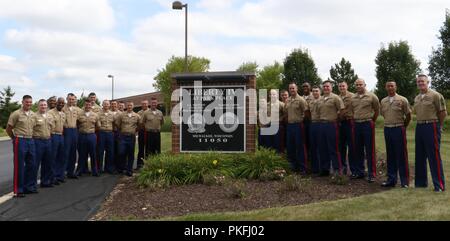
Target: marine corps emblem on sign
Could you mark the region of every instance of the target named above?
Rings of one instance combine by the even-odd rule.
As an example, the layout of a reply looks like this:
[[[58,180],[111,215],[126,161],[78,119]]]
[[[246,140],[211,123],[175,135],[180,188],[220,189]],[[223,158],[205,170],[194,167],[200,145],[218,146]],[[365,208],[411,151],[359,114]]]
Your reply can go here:
[[[187,123],[189,128],[187,131],[190,133],[194,133],[199,134],[204,133],[206,132],[205,127],[206,122],[203,116],[204,115],[198,114],[200,113],[195,113],[190,116]]]

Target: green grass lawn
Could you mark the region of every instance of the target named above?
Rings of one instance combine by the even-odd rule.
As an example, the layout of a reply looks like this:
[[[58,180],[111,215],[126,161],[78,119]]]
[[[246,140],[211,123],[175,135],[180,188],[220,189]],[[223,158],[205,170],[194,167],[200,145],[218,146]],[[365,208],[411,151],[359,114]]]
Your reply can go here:
[[[0,137],[6,137],[7,135],[6,131],[2,128],[0,126]]]
[[[274,208],[245,212],[229,213],[207,214],[198,214],[175,218],[169,218],[169,220],[450,220],[450,192],[436,193],[432,192],[432,188],[431,176],[428,189],[416,189],[412,188],[405,190],[399,188],[380,193],[342,200],[317,203],[299,206]],[[450,134],[448,130],[442,135],[441,149],[441,153],[444,163],[446,178],[448,181],[450,170]],[[414,166],[415,155],[414,148],[414,130],[410,128],[407,134],[408,140],[409,160],[410,166]],[[383,132],[382,128],[378,128],[376,132],[377,148],[380,152],[385,152],[385,148]],[[170,133],[163,133],[163,150],[167,151],[170,150]]]

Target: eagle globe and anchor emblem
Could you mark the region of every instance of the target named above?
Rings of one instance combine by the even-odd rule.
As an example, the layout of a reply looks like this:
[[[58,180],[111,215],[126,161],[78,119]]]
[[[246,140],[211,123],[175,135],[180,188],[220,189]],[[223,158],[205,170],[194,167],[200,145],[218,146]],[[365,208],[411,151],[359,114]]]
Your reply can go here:
[[[230,112],[225,112],[227,113],[222,114],[219,119],[219,123],[218,123],[222,131],[226,133],[231,133],[235,131],[239,126],[239,118],[234,113]],[[206,127],[206,121],[203,115],[199,113],[193,113],[189,118],[187,123],[189,128],[187,131],[191,133],[201,134],[206,132],[205,125]]]

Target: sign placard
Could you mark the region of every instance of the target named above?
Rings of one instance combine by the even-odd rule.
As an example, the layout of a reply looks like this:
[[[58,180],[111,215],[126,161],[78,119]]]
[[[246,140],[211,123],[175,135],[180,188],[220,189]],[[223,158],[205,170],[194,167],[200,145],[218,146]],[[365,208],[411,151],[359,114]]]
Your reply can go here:
[[[238,152],[246,152],[246,86],[201,86],[200,88],[192,86],[181,86],[182,100],[181,118],[180,129],[180,152],[204,152],[213,151],[229,153]]]

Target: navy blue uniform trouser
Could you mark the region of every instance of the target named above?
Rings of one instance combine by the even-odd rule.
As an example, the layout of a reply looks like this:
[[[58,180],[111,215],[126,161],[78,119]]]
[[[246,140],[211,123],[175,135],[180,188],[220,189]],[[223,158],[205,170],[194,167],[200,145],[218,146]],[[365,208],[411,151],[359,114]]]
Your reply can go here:
[[[441,132],[439,123],[431,123],[427,124],[417,124],[415,137],[416,141],[416,149],[415,172],[415,187],[428,187],[428,182],[426,160],[428,159],[433,182],[434,187],[436,190],[440,189],[445,191],[445,181],[443,165],[440,153]]]
[[[264,127],[260,127],[258,130],[258,147],[261,148],[269,148],[268,141],[269,143],[267,135],[262,135],[261,131],[262,130],[260,129]]]
[[[67,171],[67,175],[70,176],[74,176],[75,167],[77,159],[78,137],[78,130],[75,128],[64,128],[64,137],[65,159],[65,170]]]
[[[40,177],[41,181],[41,185],[49,185],[53,183],[53,169],[52,171],[53,165],[51,142],[51,139],[46,140],[40,139],[35,139],[34,142],[35,142],[36,154],[35,169],[33,172],[33,181],[34,181],[33,185],[37,187],[37,179],[39,166],[41,166],[41,175]]]
[[[286,140],[287,148],[287,156],[292,169],[295,171],[306,172],[308,168],[307,163],[307,153],[305,141],[305,131],[303,123],[296,123],[292,124],[287,124],[287,136]]]
[[[149,155],[156,155],[161,153],[161,133],[159,132],[146,132],[146,139],[147,137],[146,146],[146,150],[147,148],[146,154]],[[144,164],[142,161],[142,165]]]
[[[136,139],[134,135],[130,136],[126,136],[124,135],[122,136],[121,137],[121,155],[123,158],[123,162],[124,166],[128,172],[132,172],[134,163],[135,155],[135,145]]]
[[[35,167],[35,145],[33,139],[15,137],[13,140],[14,160],[13,190],[14,194],[20,194],[26,191],[36,191],[36,186],[32,186],[33,181],[32,179],[33,175],[32,174]]]
[[[281,130],[281,126],[277,124],[273,124],[275,125],[270,126],[270,128],[276,128],[276,133],[271,135],[261,135],[261,137],[266,148],[270,148],[274,150],[279,153],[283,152],[282,151],[282,147],[281,144],[282,142],[281,137],[282,139]]]
[[[65,177],[65,164],[64,151],[65,153],[64,144],[64,137],[61,135],[52,135],[51,139],[52,151],[52,157],[51,155],[53,169],[52,167],[53,173],[53,182],[56,181],[64,181]]]
[[[99,171],[101,172],[105,171],[110,172],[110,173],[114,171],[114,136],[113,132],[106,132],[100,131],[98,135],[99,136],[98,145],[98,157]]]
[[[93,175],[97,175],[98,173],[98,163],[96,158],[96,154],[97,138],[95,133],[90,134],[86,134],[80,133],[79,138],[79,164],[77,176],[83,173],[83,170],[87,170],[86,164],[88,159],[88,155],[90,157],[91,165],[91,171]]]
[[[123,158],[120,148],[121,150],[121,136],[119,132],[118,131],[114,131],[113,136],[114,134],[114,167],[116,171],[121,172],[126,169],[123,163]]]
[[[345,120],[340,122],[340,128],[339,137],[340,135],[339,141],[341,158],[343,166],[343,170],[344,174],[347,174],[349,168],[352,174],[356,174],[355,151],[355,142],[354,138],[355,128],[355,124],[353,120]]]
[[[309,136],[310,144],[310,153],[311,153],[310,157],[312,168],[312,173],[317,174],[320,172],[320,158],[319,143],[320,123],[316,123],[312,122],[310,126]]]
[[[329,172],[330,168],[330,163],[335,173],[342,174],[342,165],[341,156],[339,150],[339,127],[336,121],[332,123],[320,123],[319,138],[320,164],[322,172]]]
[[[137,163],[138,167],[142,167],[144,164],[144,160],[148,155],[147,151],[148,149],[147,140],[148,142],[147,132],[144,130],[139,130],[138,135],[138,156]]]
[[[391,184],[396,184],[398,180],[398,174],[400,177],[401,185],[409,185],[409,174],[408,155],[407,146],[406,131],[404,127],[385,127],[384,130],[386,148],[387,158],[387,174],[388,178],[387,182]]]
[[[356,150],[355,157],[356,161],[355,172],[356,175],[361,176],[365,175],[365,167],[364,162],[366,158],[367,162],[368,176],[372,178],[376,177],[376,160],[375,137],[375,125],[373,121],[367,121],[360,123],[355,123],[355,138]]]
[[[305,136],[304,140],[307,153],[308,158],[309,157],[311,156],[310,141],[309,135],[310,133],[311,120],[304,120],[304,138]],[[307,165],[311,167],[311,160],[308,159],[307,162],[308,163]]]

